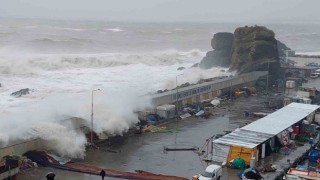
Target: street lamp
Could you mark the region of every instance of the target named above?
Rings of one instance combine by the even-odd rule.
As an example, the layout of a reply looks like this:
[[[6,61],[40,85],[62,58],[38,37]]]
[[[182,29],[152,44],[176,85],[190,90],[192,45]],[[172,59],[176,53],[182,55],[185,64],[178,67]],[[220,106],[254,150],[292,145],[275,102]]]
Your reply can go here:
[[[178,74],[180,75],[176,75],[176,111],[177,115],[179,115],[178,112],[178,76],[184,75],[182,74]]]
[[[90,136],[91,146],[95,145],[93,143],[93,97],[94,91],[102,91],[99,89],[94,89],[96,90],[92,90],[92,107],[91,111],[92,109],[91,114],[91,132]]]
[[[270,61],[268,61],[267,72],[267,81],[266,90],[268,94],[269,79],[269,67]]]
[[[232,88],[233,85],[232,80],[233,82],[233,77],[231,77],[230,82],[230,95],[229,93],[230,97],[229,96],[230,100],[231,102],[232,100],[233,91],[232,93],[233,90],[233,86]]]

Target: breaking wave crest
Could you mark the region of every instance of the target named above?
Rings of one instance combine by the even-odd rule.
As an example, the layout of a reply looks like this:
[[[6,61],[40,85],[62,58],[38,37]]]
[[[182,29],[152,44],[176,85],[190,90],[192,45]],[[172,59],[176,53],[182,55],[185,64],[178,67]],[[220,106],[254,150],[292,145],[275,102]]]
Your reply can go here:
[[[181,63],[190,62],[190,63],[197,62],[203,57],[205,53],[199,50],[193,50],[186,52],[182,52],[174,50],[169,51],[160,52],[144,53],[134,53],[130,54],[120,53],[98,54],[77,54],[55,55],[21,55],[17,56],[11,55],[0,55],[0,74],[19,74],[36,73],[40,71],[51,71],[58,70],[69,69],[94,68],[102,68],[125,65],[136,64],[143,64],[151,66],[166,65],[172,65],[177,63]]]
[[[54,44],[58,45],[65,44],[65,45],[70,44],[70,45],[77,44],[81,44],[93,42],[91,40],[76,38],[53,39],[49,38],[39,38],[41,39],[36,39],[29,42],[33,44],[46,45],[50,45]]]
[[[45,144],[47,148],[53,150],[61,156],[65,157],[78,158],[83,158],[85,154],[85,150],[86,138],[83,133],[77,133],[76,131],[69,129],[66,127],[55,123],[49,122],[41,122],[36,125],[36,126],[31,129],[33,130],[29,133],[36,138],[40,138],[44,140],[45,140]]]
[[[72,158],[83,158],[85,155],[85,148],[87,141],[85,134],[87,132],[78,127],[90,127],[90,106],[91,98],[88,93],[82,93],[71,97],[69,93],[62,94],[58,93],[49,96],[41,101],[32,104],[24,108],[18,108],[13,112],[2,114],[0,122],[3,124],[0,127],[0,148],[8,145],[9,141],[23,141],[38,138],[42,140],[42,147],[47,150],[54,152],[60,156]],[[96,133],[105,133],[108,135],[121,135],[129,129],[133,125],[139,121],[137,116],[134,112],[144,109],[151,106],[151,101],[148,96],[140,97],[136,97],[136,92],[126,92],[117,90],[115,91],[101,92],[95,102],[95,112],[93,128]],[[72,116],[81,119],[81,121],[73,121]]]

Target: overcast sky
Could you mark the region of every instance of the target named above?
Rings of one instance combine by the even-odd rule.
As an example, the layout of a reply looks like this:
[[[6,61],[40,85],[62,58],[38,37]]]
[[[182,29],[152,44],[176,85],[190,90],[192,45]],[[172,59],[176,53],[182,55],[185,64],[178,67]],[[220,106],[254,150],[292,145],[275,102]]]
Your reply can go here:
[[[320,0],[0,0],[0,17],[30,18],[91,20],[122,21],[145,21],[149,22],[170,21],[213,22],[297,22],[318,23],[320,20]]]

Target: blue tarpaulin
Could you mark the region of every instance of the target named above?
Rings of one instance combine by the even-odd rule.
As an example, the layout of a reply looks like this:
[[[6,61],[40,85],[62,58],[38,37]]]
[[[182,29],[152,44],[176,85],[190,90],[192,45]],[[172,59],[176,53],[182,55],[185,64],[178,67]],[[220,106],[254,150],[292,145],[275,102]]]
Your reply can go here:
[[[159,115],[155,114],[151,114],[147,115],[147,120],[152,121],[159,121],[160,118]]]

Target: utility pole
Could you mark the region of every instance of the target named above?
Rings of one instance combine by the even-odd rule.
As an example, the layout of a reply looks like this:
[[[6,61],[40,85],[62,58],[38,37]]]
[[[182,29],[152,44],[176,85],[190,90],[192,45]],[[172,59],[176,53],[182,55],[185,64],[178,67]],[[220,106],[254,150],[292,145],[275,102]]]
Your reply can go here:
[[[229,89],[230,93],[229,95],[230,101],[232,101],[233,95],[233,81],[234,77],[235,76],[231,75],[229,77],[230,87],[230,91]]]
[[[91,127],[90,140],[91,146],[94,146],[93,137],[93,97],[94,91],[102,91],[99,89],[95,89],[97,90],[92,90],[92,102],[91,106],[92,104],[91,115]]]
[[[178,107],[178,76],[180,76],[184,74],[180,74],[176,76],[176,114],[179,115],[178,110],[179,110]]]
[[[268,91],[269,83],[269,65],[270,61],[268,61],[267,75],[267,80],[266,91]]]

